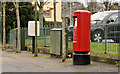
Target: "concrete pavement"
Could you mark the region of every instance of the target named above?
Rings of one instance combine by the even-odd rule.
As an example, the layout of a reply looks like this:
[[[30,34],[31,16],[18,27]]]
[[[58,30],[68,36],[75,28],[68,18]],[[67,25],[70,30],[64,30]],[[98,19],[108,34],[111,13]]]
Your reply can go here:
[[[5,72],[118,72],[118,67],[116,67],[116,66],[104,63],[93,62],[93,60],[90,65],[82,65],[78,66],[72,65],[72,59],[67,59],[66,62],[62,63],[60,58],[51,58],[50,55],[43,54],[39,54],[39,57],[33,57],[33,53],[32,55],[31,52],[26,52],[26,51],[19,53],[11,52],[7,52],[3,51],[2,54],[2,71]]]

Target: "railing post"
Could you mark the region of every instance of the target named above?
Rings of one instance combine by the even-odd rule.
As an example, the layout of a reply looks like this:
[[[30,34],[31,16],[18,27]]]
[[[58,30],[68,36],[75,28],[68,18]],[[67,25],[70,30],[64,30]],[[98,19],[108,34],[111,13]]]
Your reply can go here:
[[[46,27],[44,27],[45,31],[44,36],[45,34],[45,47],[46,45]]]
[[[32,36],[32,52],[34,55],[35,51],[35,36]]]
[[[15,32],[13,33],[15,37],[14,44],[14,51],[16,51],[17,47],[17,33],[15,28],[12,32]]]
[[[107,51],[107,25],[105,25],[105,55]]]

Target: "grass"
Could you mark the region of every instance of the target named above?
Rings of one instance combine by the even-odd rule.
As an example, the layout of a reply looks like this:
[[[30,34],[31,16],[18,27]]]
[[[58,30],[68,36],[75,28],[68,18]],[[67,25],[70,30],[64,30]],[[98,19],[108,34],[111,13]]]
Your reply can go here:
[[[104,53],[105,51],[105,43],[102,43],[92,42],[91,41],[90,46],[91,51],[101,52]],[[109,53],[120,53],[120,44],[116,43],[107,43],[106,46],[106,51]],[[71,49],[72,49],[72,42],[68,42],[68,48]]]
[[[37,44],[41,46],[45,46],[45,37],[38,37],[38,39]],[[32,44],[32,38],[29,38],[25,40],[25,44]],[[50,36],[46,36],[46,45],[50,45]]]
[[[105,51],[105,43],[103,43],[91,42],[90,46],[91,48],[90,47],[91,51],[100,52],[104,53]],[[120,53],[120,44],[116,43],[108,43],[107,42],[106,47],[107,52],[112,53]],[[38,45],[43,46],[45,46],[45,37],[38,37]],[[50,47],[50,36],[46,36],[46,45],[49,45]],[[32,38],[28,38],[30,39],[26,39],[25,44],[32,44]],[[72,43],[69,39],[68,46],[68,48],[72,50]]]
[[[107,47],[105,47],[105,43],[101,43],[91,42],[91,46],[90,44],[91,48],[91,52],[92,51],[105,52],[105,48],[106,49],[107,52],[112,53],[119,53],[120,50],[119,49],[120,47],[118,43],[107,43],[106,46]]]

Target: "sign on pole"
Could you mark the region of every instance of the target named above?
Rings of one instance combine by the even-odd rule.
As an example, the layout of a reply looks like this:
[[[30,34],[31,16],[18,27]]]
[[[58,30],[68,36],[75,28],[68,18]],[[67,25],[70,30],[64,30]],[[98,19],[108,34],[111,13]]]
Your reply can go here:
[[[28,24],[28,36],[35,36],[35,21],[29,21]],[[40,30],[39,21],[37,21],[37,36],[40,36]]]

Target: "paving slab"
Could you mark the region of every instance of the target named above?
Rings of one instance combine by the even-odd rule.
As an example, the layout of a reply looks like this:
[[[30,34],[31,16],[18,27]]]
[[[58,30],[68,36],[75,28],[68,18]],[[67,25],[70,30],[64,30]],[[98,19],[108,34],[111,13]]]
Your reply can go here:
[[[54,58],[47,54],[39,54],[39,56],[37,57],[33,57],[34,55],[30,52],[26,52],[26,51],[19,53],[11,52],[7,52],[3,51],[2,54],[2,71],[5,72],[118,72],[118,67],[117,67],[114,65],[104,63],[96,62],[91,61],[91,64],[89,65],[78,65],[80,66],[73,65],[73,63],[72,58],[69,58],[65,61],[67,62],[61,62],[61,58]]]

